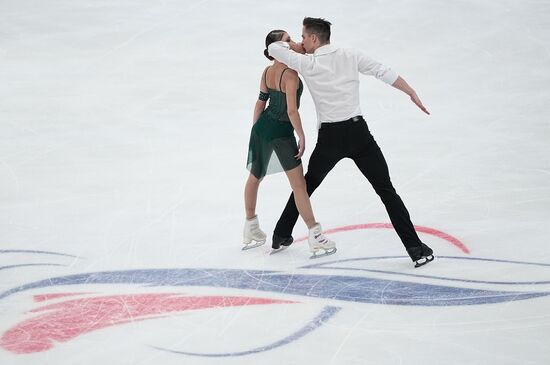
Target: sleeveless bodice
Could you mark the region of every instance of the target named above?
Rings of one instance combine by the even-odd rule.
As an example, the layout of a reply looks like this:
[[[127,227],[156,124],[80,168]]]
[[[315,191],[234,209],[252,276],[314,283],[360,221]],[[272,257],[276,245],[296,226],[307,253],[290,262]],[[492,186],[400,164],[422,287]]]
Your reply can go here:
[[[264,112],[268,114],[271,117],[277,120],[282,121],[290,122],[288,115],[288,111],[286,99],[286,94],[281,91],[268,88],[269,96],[269,104]],[[296,92],[297,92],[296,103],[297,101],[297,109],[300,105],[300,100],[303,90],[303,83],[299,78],[299,86]]]

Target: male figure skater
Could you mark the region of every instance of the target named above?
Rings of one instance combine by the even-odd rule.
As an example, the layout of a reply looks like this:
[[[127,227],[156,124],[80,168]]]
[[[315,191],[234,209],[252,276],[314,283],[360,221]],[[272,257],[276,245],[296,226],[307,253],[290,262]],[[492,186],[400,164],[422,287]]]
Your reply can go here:
[[[307,84],[315,105],[319,130],[317,144],[311,155],[306,176],[307,191],[310,196],[338,161],[344,158],[351,158],[376,191],[385,206],[394,228],[400,238],[416,268],[434,260],[433,251],[427,245],[421,242],[410,219],[407,209],[391,183],[387,164],[379,147],[370,132],[361,112],[359,92],[359,73],[373,76],[406,93],[423,112],[429,114],[414,90],[394,71],[355,49],[342,49],[330,45],[331,23],[323,19],[306,17],[303,21],[302,43],[292,44],[279,41],[269,45],[268,51],[271,56],[300,73]],[[292,194],[274,230],[272,245],[273,249],[279,249],[281,245],[288,246],[293,242],[292,231],[298,217],[298,211]]]

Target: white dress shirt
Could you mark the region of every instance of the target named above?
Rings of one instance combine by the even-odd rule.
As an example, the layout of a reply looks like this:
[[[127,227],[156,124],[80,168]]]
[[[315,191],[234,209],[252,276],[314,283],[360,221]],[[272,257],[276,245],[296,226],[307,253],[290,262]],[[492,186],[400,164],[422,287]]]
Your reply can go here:
[[[312,96],[316,109],[319,128],[321,123],[334,122],[340,122],[361,114],[359,95],[359,73],[373,76],[391,85],[397,80],[399,74],[355,49],[349,49],[337,48],[329,44],[318,48],[312,55],[305,55],[290,50],[288,43],[280,41],[269,45],[268,52],[274,58],[300,73],[304,79]]]

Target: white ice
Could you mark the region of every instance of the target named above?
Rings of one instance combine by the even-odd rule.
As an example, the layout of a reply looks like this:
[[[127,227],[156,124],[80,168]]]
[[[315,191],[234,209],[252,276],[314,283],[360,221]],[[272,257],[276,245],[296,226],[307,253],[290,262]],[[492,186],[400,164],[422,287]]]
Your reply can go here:
[[[500,364],[550,364],[550,269],[550,126],[550,2],[544,0],[276,1],[74,1],[2,0],[0,6],[0,285],[0,301],[0,364],[11,364]],[[332,43],[338,46],[356,47],[393,68],[413,86],[432,115],[424,115],[403,93],[372,78],[362,78],[360,102],[370,128],[386,156],[394,185],[407,206],[415,224],[451,234],[469,248],[468,254],[441,238],[420,232],[421,239],[433,247],[438,259],[426,266],[415,270],[393,230],[367,229],[330,234],[340,248],[335,255],[312,262],[303,241],[276,255],[269,255],[269,243],[252,251],[241,252],[246,151],[261,72],[268,63],[262,53],[267,32],[281,27],[299,40],[303,16],[325,17],[332,22]],[[240,306],[218,305],[211,308],[175,311],[92,330],[63,314],[15,336],[13,329],[44,314],[32,310],[78,298],[88,326],[105,321],[104,312],[88,313],[93,298],[109,296],[120,299],[118,311],[124,315],[125,295],[162,295],[269,298],[293,303]],[[265,291],[238,287],[227,273],[227,286],[148,285],[138,281],[98,283],[89,278],[79,284],[57,286],[55,278],[78,274],[152,269],[205,270],[213,269],[275,271],[296,279],[299,287],[302,275],[321,279],[302,296],[280,287]],[[315,213],[325,229],[390,221],[379,198],[351,161],[340,162],[311,198]],[[410,284],[433,284],[457,289],[520,293],[543,293],[537,298],[465,305],[398,305],[385,301]],[[332,276],[388,280],[377,304],[313,295]],[[260,188],[257,213],[269,237],[291,190],[283,173],[266,177]],[[241,356],[211,357],[187,355],[175,352],[236,353],[272,344],[306,325],[327,306],[341,309],[317,329],[276,348]],[[317,139],[314,106],[306,90],[300,110],[307,138],[305,165]],[[60,329],[84,333],[65,341],[53,340],[51,348],[37,351],[31,331],[53,339]],[[52,285],[26,289],[18,287],[50,278]],[[74,293],[37,303],[36,295]],[[300,220],[293,234],[298,238],[306,234],[306,226]],[[26,340],[34,350],[24,354],[16,351]],[[333,268],[304,269],[304,265],[324,263]],[[389,257],[377,260],[334,262],[353,258]],[[350,284],[343,279],[335,294]],[[62,256],[30,251],[45,251],[71,255]],[[477,258],[500,261],[464,260],[460,258]]]

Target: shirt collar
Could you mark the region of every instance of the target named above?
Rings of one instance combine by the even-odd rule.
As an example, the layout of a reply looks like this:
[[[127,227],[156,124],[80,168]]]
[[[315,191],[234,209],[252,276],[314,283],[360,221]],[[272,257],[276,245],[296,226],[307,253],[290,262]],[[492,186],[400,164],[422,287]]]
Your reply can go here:
[[[321,55],[325,55],[333,52],[336,51],[336,47],[335,47],[330,44],[326,44],[318,48],[314,51],[314,55],[317,56]]]

